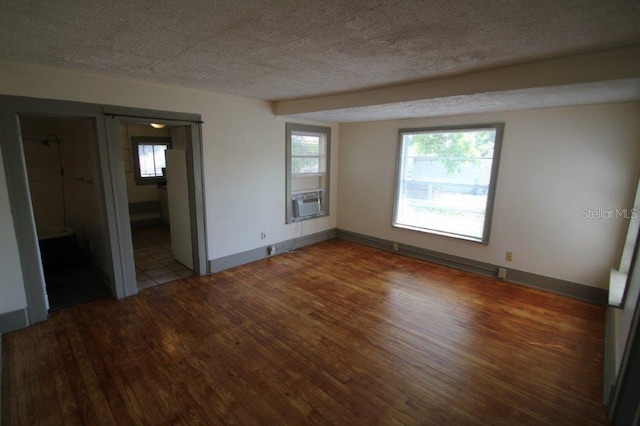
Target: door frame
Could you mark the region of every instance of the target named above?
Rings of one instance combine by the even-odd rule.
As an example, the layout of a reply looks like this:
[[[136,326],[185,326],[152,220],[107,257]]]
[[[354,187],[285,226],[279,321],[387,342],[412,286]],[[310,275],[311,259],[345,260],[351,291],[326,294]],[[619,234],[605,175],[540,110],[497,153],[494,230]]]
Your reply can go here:
[[[117,299],[137,294],[137,287],[135,273],[122,150],[119,129],[120,120],[138,119],[190,126],[190,137],[188,164],[191,171],[189,183],[192,219],[192,231],[197,247],[194,251],[194,272],[200,275],[208,273],[207,263],[201,135],[200,115],[132,108],[68,101],[0,95],[0,142],[11,208],[21,261],[29,324],[45,321],[48,315],[48,302],[29,187],[18,117],[22,115],[38,115],[89,118],[93,123],[93,135],[97,158],[98,170],[102,184],[103,210],[105,216],[112,269],[107,272],[112,293]]]
[[[104,111],[107,136],[111,149],[114,153],[113,161],[114,193],[117,205],[124,206],[118,209],[118,219],[124,226],[119,226],[120,233],[119,238],[123,247],[120,260],[124,270],[125,278],[125,290],[128,295],[137,293],[137,287],[129,213],[120,128],[120,124],[158,123],[168,125],[187,126],[187,167],[193,253],[193,270],[195,275],[203,275],[209,272],[207,259],[203,167],[202,158],[201,118],[200,114],[183,113],[127,107],[105,106]]]
[[[102,187],[102,207],[106,223],[106,232],[109,238],[109,254],[111,258],[111,270],[105,271],[113,295],[118,298],[124,297],[122,283],[122,270],[119,264],[113,260],[120,249],[117,239],[114,239],[117,224],[113,222],[114,206],[111,202],[113,189],[110,162],[110,153],[107,148],[103,113],[101,107],[97,105],[64,101],[8,96],[0,96],[0,135],[2,142],[2,151],[11,208],[21,261],[21,266],[27,303],[27,311],[30,324],[46,320],[48,315],[48,303],[35,222],[31,200],[19,119],[19,115],[36,115],[87,118],[93,121],[93,138],[99,175]]]

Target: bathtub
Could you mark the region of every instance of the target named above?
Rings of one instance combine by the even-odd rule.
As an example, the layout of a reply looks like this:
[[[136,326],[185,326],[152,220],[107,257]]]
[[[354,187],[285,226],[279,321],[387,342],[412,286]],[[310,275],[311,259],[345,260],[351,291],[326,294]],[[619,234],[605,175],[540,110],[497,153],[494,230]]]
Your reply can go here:
[[[59,270],[74,262],[77,256],[77,241],[75,233],[72,227],[58,226],[42,228],[37,230],[41,257],[45,272]]]

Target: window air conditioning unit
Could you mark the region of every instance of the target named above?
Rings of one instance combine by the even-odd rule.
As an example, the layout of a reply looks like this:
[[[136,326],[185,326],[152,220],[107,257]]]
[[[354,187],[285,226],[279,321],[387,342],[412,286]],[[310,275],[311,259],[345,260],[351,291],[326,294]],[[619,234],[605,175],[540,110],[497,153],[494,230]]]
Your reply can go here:
[[[293,216],[294,220],[299,220],[323,214],[322,207],[322,190],[318,190],[314,191],[302,192],[292,194],[293,212]]]

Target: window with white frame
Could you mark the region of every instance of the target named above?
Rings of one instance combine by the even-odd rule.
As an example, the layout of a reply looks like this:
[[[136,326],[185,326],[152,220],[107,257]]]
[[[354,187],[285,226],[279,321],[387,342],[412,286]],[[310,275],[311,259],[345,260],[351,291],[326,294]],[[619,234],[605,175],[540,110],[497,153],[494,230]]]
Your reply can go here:
[[[163,137],[143,137],[131,136],[132,155],[136,184],[152,184],[165,181],[165,170],[166,166],[165,155],[165,151],[171,148],[171,138]]]
[[[331,129],[327,127],[306,125],[293,123],[286,123],[286,198],[287,202],[286,211],[286,222],[289,223],[321,216],[329,215],[329,162]]]
[[[403,129],[399,131],[398,163],[393,226],[485,243],[489,240],[491,219],[503,129],[504,125],[500,123],[478,125],[435,128]]]

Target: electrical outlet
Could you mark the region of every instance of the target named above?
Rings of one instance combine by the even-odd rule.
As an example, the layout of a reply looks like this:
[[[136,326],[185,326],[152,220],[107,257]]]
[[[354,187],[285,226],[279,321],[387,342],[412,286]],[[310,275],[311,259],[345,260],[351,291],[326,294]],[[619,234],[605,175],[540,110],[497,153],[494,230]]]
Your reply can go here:
[[[399,246],[398,243],[394,242],[392,248],[394,249],[392,250],[397,252],[399,250]]]
[[[511,252],[506,252],[505,259],[507,261],[513,261],[513,253]]]
[[[266,237],[266,233],[262,232],[261,233],[261,240],[264,240]]]
[[[499,268],[498,271],[498,278],[502,279],[506,279],[507,275],[507,269],[503,268]]]

